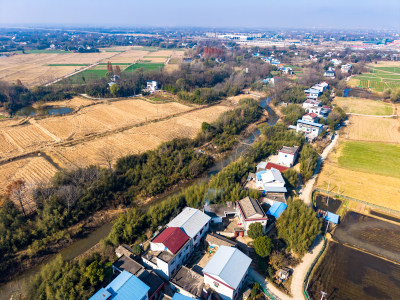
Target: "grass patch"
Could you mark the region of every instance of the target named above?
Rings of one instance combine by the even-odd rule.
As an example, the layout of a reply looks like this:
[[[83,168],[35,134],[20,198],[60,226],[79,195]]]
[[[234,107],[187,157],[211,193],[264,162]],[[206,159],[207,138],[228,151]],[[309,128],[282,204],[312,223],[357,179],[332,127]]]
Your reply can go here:
[[[89,64],[49,64],[46,66],[89,66]]]
[[[64,54],[71,53],[71,51],[57,50],[25,50],[25,53],[28,54],[37,54],[46,53],[50,54],[59,53]]]
[[[133,63],[112,63],[113,66],[118,65],[130,65]],[[101,63],[97,64],[102,66],[104,65],[107,65],[107,63]]]
[[[400,146],[389,144],[368,142],[346,141],[338,159],[339,166],[352,170],[359,171],[400,178]]]
[[[91,69],[89,69],[81,72],[72,76],[65,80],[72,82],[70,83],[75,84],[85,84],[83,83],[93,80],[95,80],[106,77],[107,70]]]
[[[334,103],[343,108],[346,113],[353,113],[369,115],[392,115],[393,111],[392,105],[384,102],[367,99],[360,98],[346,97],[335,97]]]
[[[181,59],[177,58],[171,58],[168,63],[169,64],[179,64],[181,61]]]
[[[137,64],[133,64],[124,70],[123,72],[127,73],[128,72],[132,72],[138,69],[142,68],[146,70],[146,71],[151,70],[158,70],[163,68],[164,64],[162,63],[135,63]]]

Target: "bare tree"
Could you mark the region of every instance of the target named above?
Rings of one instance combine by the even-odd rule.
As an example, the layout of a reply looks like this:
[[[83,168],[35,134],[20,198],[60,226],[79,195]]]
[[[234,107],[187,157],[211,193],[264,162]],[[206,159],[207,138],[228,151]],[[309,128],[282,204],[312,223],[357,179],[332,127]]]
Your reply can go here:
[[[112,146],[108,145],[99,149],[97,153],[99,161],[109,167],[110,171],[112,168],[112,164],[114,160],[116,157],[116,152]]]
[[[25,181],[18,179],[7,186],[6,190],[6,194],[9,198],[10,199],[18,202],[25,217],[26,215],[25,206],[26,190],[25,185]]]
[[[64,201],[67,206],[68,213],[71,209],[75,203],[82,195],[82,188],[78,186],[74,185],[62,185],[58,190],[58,196]]]

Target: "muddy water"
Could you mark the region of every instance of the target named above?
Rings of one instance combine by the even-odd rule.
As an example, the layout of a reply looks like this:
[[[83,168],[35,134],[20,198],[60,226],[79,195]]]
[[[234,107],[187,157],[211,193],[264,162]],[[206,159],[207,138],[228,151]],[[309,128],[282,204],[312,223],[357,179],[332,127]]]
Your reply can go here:
[[[353,212],[348,212],[343,219],[333,235],[334,241],[330,242],[325,253],[310,282],[309,292],[313,299],[321,299],[321,290],[327,293],[327,299],[400,299],[400,226]]]
[[[173,190],[154,198],[151,204],[163,201],[164,200],[171,195],[178,194],[181,190],[195,182],[207,182],[212,176],[216,174],[246,151],[249,147],[256,139],[260,135],[260,131],[257,129],[244,139],[225,158],[215,163],[204,175]],[[107,223],[92,232],[85,238],[78,240],[69,246],[60,251],[60,253],[64,259],[69,260],[77,257],[98,243],[110,233],[112,227],[112,223]],[[0,287],[0,300],[6,300],[10,299],[11,295],[24,291],[28,281],[36,274],[40,271],[42,264],[51,262],[57,257],[54,255],[43,263],[27,271],[13,280]],[[279,118],[268,105],[271,99],[267,98],[260,101],[260,106],[266,109],[269,113],[268,124],[273,125],[277,122]]]

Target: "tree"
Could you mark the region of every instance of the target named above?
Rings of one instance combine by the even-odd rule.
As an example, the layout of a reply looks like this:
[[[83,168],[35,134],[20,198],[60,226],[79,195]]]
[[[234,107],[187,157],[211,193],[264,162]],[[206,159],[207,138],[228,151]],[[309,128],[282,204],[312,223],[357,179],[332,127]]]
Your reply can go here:
[[[109,60],[107,63],[107,73],[113,73],[113,69],[112,64]]]
[[[98,150],[97,154],[101,163],[105,164],[111,171],[112,167],[112,164],[114,160],[116,157],[115,148],[109,145],[106,145]]]
[[[115,68],[115,73],[114,71],[115,75],[121,76],[121,70],[118,64]]]
[[[209,131],[209,130],[211,126],[209,123],[205,122],[203,122],[201,128],[202,128],[202,132],[206,132]]]
[[[305,113],[305,110],[301,106],[291,103],[286,107],[282,109],[282,113],[284,114],[284,121],[286,124],[291,125],[296,124],[297,120],[301,118]]]
[[[141,248],[139,244],[135,244],[132,246],[132,250],[134,254],[139,255],[141,254]]]
[[[7,186],[6,191],[6,195],[7,195],[9,199],[18,201],[19,204],[24,215],[25,217],[26,215],[25,207],[26,193],[26,185],[25,181],[21,180],[16,180]]]
[[[99,262],[100,261],[95,260],[88,266],[86,270],[85,275],[89,280],[91,284],[95,286],[100,283],[104,280],[105,270],[103,263]]]
[[[393,89],[391,93],[390,98],[392,102],[399,102],[400,100],[400,88],[395,88],[397,89]]]
[[[272,246],[272,242],[270,238],[266,236],[262,236],[257,238],[256,239],[254,242],[254,247],[255,251],[260,257],[264,258],[270,255],[271,254]]]
[[[306,205],[303,201],[297,199],[292,201],[288,201],[288,206],[287,208],[276,222],[276,227],[278,232],[278,236],[286,242],[288,249],[300,254],[304,254],[309,248],[321,230],[321,222],[318,218],[314,210]]]
[[[118,85],[114,83],[114,85],[113,83],[110,87],[110,93],[115,97],[116,97],[120,89]]]
[[[336,126],[341,123],[346,119],[346,114],[343,109],[339,107],[335,107],[332,111],[328,116],[326,120],[327,123],[330,129],[331,130],[335,130]]]
[[[257,222],[255,223],[251,223],[250,225],[247,233],[249,237],[250,237],[254,240],[258,238],[258,237],[262,237],[264,235],[264,231],[262,226],[261,223]]]
[[[305,144],[302,149],[300,153],[300,172],[306,182],[308,180],[312,177],[313,173],[318,161],[318,155],[314,148],[309,144]]]
[[[269,264],[276,270],[280,269],[286,262],[285,255],[281,252],[277,251],[273,251],[269,258]]]
[[[287,184],[291,189],[295,189],[297,187],[299,179],[299,174],[295,169],[291,168],[283,172],[283,176]]]

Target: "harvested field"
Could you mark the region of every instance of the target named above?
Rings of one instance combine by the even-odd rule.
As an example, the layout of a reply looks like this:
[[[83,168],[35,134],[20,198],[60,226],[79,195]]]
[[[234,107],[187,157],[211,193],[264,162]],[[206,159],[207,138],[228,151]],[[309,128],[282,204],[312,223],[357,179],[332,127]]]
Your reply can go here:
[[[17,147],[11,142],[10,141],[4,134],[0,132],[0,158],[4,157],[10,153],[17,151]]]
[[[339,167],[336,163],[324,162],[321,173],[318,176],[316,186],[327,191],[329,185],[331,192],[347,196],[365,201],[374,204],[388,208],[400,211],[400,179],[398,178],[379,175],[371,173],[360,172]]]
[[[30,86],[39,85],[57,78],[66,75],[84,67],[85,66],[74,66],[70,64],[92,64],[115,55],[115,53],[100,52],[102,53],[52,53],[30,54],[23,54],[6,57],[0,57],[0,80],[4,80],[8,82],[14,82],[18,79],[20,79],[24,85]],[[63,66],[49,66],[49,64],[58,64]]]
[[[211,122],[217,119],[222,112],[229,110],[226,106],[219,105],[190,112],[183,115],[166,120],[134,128],[123,132],[89,141],[75,146],[59,148],[55,150],[58,153],[48,153],[54,160],[63,164],[71,164],[80,166],[93,163],[100,164],[101,160],[99,153],[106,146],[113,149],[115,160],[119,156],[130,154],[140,153],[155,148],[163,142],[180,137],[194,137],[200,129],[203,121]]]
[[[335,97],[333,104],[334,103],[343,108],[346,113],[352,113],[370,115],[390,115],[393,113],[393,109],[392,104],[383,102],[360,98],[344,97]]]
[[[55,135],[62,139],[65,139],[74,134],[74,138],[84,136],[89,134],[102,132],[108,130],[116,129],[124,126],[136,124],[164,117],[185,111],[190,110],[189,106],[183,105],[175,102],[159,104],[153,104],[146,101],[136,99],[134,100],[123,100],[119,101],[102,103],[84,108],[74,115],[63,116],[56,118],[48,118],[36,121],[41,125]]]
[[[37,146],[40,146],[48,143],[54,141],[50,136],[46,134],[36,126],[31,124],[24,125],[3,129],[3,133],[17,148],[26,150],[26,149]]]
[[[378,118],[359,116],[351,116],[349,119],[350,123],[344,130],[343,136],[347,139],[353,140],[368,141],[382,142],[391,143],[400,143],[400,119],[388,118]]]
[[[400,265],[385,260],[377,257],[348,247],[334,242],[329,242],[326,253],[310,281],[309,290],[312,299],[321,299],[321,291],[326,291],[328,299],[395,299],[400,299]]]

